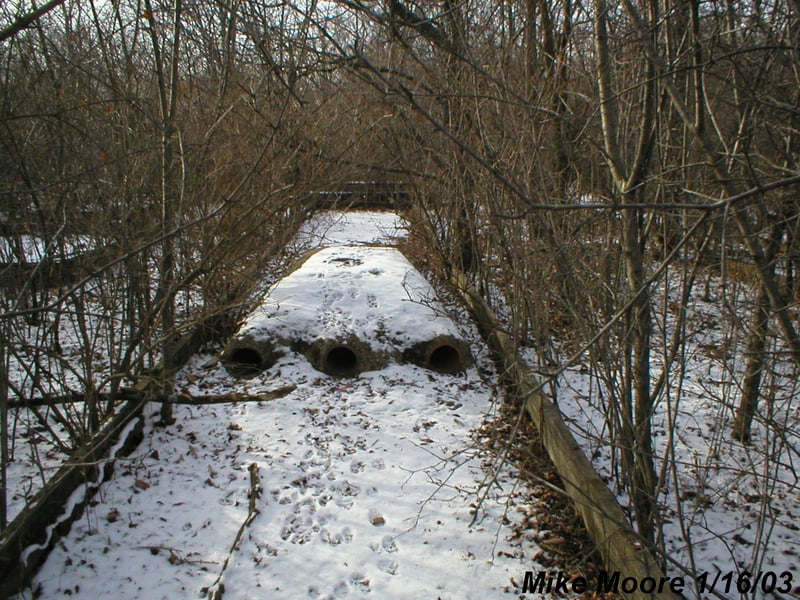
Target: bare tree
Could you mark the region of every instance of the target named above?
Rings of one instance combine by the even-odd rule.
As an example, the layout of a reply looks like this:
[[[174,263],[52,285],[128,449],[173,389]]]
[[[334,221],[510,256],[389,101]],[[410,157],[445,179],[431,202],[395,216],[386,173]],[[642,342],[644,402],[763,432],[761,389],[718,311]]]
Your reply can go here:
[[[605,153],[615,190],[623,207],[623,234],[622,249],[625,260],[629,295],[632,299],[629,320],[631,333],[630,362],[626,365],[628,385],[623,388],[620,411],[623,425],[621,442],[632,484],[631,491],[639,532],[645,540],[653,544],[656,519],[655,496],[656,477],[653,464],[651,432],[651,420],[653,408],[650,386],[651,303],[645,273],[643,250],[647,242],[640,209],[624,207],[645,198],[646,182],[653,148],[655,131],[654,125],[657,93],[655,85],[655,70],[652,64],[646,64],[642,74],[638,136],[633,156],[626,160],[621,145],[619,98],[612,88],[613,69],[610,56],[608,25],[608,5],[601,0],[597,0],[594,7],[598,86]],[[656,2],[647,2],[649,35],[655,37],[657,33],[656,24],[659,20]]]

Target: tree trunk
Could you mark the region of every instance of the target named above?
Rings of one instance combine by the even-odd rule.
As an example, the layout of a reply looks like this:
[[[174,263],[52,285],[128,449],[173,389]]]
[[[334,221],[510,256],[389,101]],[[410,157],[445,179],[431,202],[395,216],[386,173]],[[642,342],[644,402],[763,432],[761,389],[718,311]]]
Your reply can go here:
[[[175,171],[174,158],[176,142],[176,114],[179,78],[179,58],[181,35],[182,0],[173,0],[173,15],[169,66],[165,63],[156,31],[154,18],[150,0],[145,0],[150,29],[158,85],[162,124],[161,139],[161,257],[158,288],[156,296],[161,323],[161,338],[162,360],[165,365],[170,365],[175,331],[175,243],[173,232],[180,190]],[[172,420],[172,406],[163,402],[161,413],[162,423],[169,424]]]
[[[651,298],[645,275],[643,252],[646,244],[646,231],[642,225],[640,208],[627,207],[623,211],[623,251],[626,269],[627,289],[631,302],[628,318],[630,336],[626,336],[626,378],[620,406],[623,430],[622,439],[616,441],[621,445],[638,531],[647,545],[653,546],[657,512],[655,497],[656,478],[652,454],[651,421],[653,410],[650,383]],[[600,98],[600,113],[607,164],[614,186],[623,206],[634,204],[644,196],[646,175],[651,161],[654,136],[656,89],[655,66],[647,62],[642,74],[640,112],[637,123],[639,134],[631,161],[624,160],[621,145],[620,110],[619,97],[612,88],[612,66],[609,43],[607,6],[604,0],[595,0],[595,46],[597,58],[596,73]],[[656,1],[647,2],[650,25],[648,36],[653,36],[658,17]]]
[[[746,206],[734,206],[731,213],[751,258],[755,264],[759,278],[789,350],[789,356],[794,363],[800,366],[800,338],[791,319],[786,300],[781,293],[774,273],[770,269]],[[687,127],[713,170],[722,189],[733,199],[746,194],[747,190],[741,186],[730,172],[707,130],[699,127],[697,121],[672,80],[668,77],[659,78],[674,108]],[[644,43],[644,50],[650,62],[658,72],[665,74],[670,72],[649,35],[647,27],[631,0],[623,0],[624,7],[631,17]],[[755,181],[752,186],[757,190],[761,190],[761,184]]]
[[[639,534],[650,543],[654,540],[656,514],[655,493],[656,475],[654,471],[651,432],[651,418],[653,413],[652,398],[650,392],[650,367],[651,307],[650,291],[646,283],[641,249],[643,235],[641,217],[638,209],[625,209],[625,221],[624,252],[629,294],[635,298],[630,310],[631,351],[632,355],[630,379],[633,402],[633,430],[625,439],[633,441],[632,454],[633,461],[631,493]]]
[[[735,416],[733,428],[733,438],[745,443],[750,441],[752,421],[759,403],[762,374],[766,366],[767,358],[765,353],[767,337],[769,333],[770,305],[770,300],[765,288],[761,285],[752,319],[752,324],[747,349],[747,359],[740,402]],[[779,216],[771,229],[765,254],[769,262],[769,267],[772,276],[775,276],[774,260],[780,246],[787,220]]]
[[[747,359],[740,402],[736,412],[733,428],[733,438],[745,443],[750,441],[752,421],[757,409],[760,395],[760,388],[762,372],[765,367],[765,358],[766,338],[769,332],[769,299],[763,287],[759,291],[753,318],[753,323],[747,348]]]

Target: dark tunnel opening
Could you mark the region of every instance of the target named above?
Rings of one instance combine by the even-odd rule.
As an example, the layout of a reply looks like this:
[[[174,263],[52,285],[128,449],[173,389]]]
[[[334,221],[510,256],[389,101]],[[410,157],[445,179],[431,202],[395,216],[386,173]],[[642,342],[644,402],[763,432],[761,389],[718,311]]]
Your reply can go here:
[[[342,345],[335,346],[328,350],[324,359],[323,370],[331,375],[344,376],[352,376],[357,373],[359,364],[358,358],[355,352],[351,348]]]
[[[432,349],[429,355],[427,367],[433,370],[442,373],[447,373],[449,374],[458,372],[462,366],[462,357],[460,352],[455,346],[448,344],[442,344]]]
[[[263,356],[255,349],[247,347],[241,347],[235,349],[230,356],[230,363],[229,368],[236,377],[252,377],[258,374],[262,369]]]

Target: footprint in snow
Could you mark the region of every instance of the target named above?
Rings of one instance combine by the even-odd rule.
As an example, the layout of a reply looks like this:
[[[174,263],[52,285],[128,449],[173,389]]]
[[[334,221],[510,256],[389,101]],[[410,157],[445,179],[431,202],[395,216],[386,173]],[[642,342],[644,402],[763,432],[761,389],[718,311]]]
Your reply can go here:
[[[280,532],[281,539],[296,544],[303,544],[308,542],[312,539],[314,535],[320,531],[320,526],[315,524],[310,517],[302,518],[294,516],[287,519]]]
[[[352,584],[359,587],[363,589],[368,589],[370,585],[369,578],[362,572],[352,572],[350,576],[350,580]]]
[[[381,559],[378,564],[379,569],[384,572],[390,575],[395,575],[398,569],[399,564],[395,561],[387,558],[388,559]]]
[[[338,492],[347,497],[357,496],[361,491],[359,487],[346,481],[340,483],[336,483],[330,487],[333,491]]]
[[[393,553],[398,551],[398,546],[395,539],[392,535],[386,534],[382,539],[380,543],[374,542],[370,543],[369,546],[372,551],[376,553],[383,553],[381,552]]]
[[[354,503],[353,499],[348,497],[343,497],[345,498],[340,498],[335,500],[336,505],[344,509],[348,510],[352,507]]]
[[[390,535],[383,536],[381,543],[381,547],[385,552],[393,553],[397,551],[398,547],[396,543],[395,538]]]
[[[352,531],[349,527],[345,527],[340,533],[332,533],[326,529],[321,530],[320,535],[322,540],[331,545],[339,545],[343,543],[349,543],[353,540],[353,535]]]
[[[344,297],[344,293],[340,290],[333,286],[329,285],[323,291],[322,307],[325,308],[329,307],[335,302],[339,301]]]
[[[304,510],[313,514],[317,508],[317,503],[314,498],[310,497],[306,497],[295,505],[294,512],[299,513]]]

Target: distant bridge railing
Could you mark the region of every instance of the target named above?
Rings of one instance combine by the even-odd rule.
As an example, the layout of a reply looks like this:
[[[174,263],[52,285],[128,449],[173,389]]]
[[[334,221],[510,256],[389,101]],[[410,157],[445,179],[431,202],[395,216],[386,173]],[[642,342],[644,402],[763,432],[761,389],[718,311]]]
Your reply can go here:
[[[321,208],[380,208],[403,209],[409,207],[411,200],[411,192],[409,187],[405,182],[367,181],[350,181],[336,188],[312,192],[311,198],[315,205]]]

